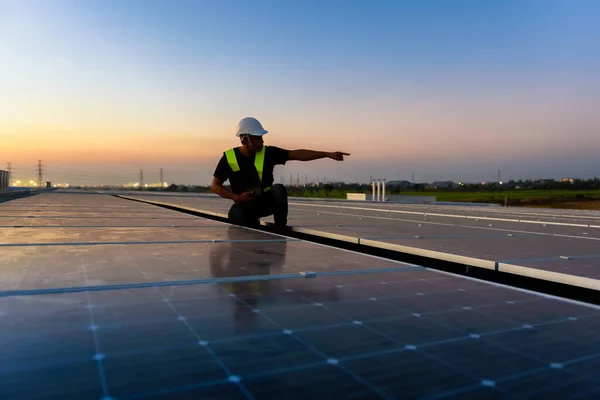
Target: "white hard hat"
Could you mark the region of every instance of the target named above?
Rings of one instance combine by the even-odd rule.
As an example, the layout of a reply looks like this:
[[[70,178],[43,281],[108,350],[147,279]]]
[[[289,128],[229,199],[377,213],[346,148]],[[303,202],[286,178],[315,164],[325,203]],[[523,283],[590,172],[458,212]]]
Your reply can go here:
[[[261,136],[268,133],[257,119],[252,117],[243,118],[238,124],[236,136],[240,136],[246,134],[254,136]]]

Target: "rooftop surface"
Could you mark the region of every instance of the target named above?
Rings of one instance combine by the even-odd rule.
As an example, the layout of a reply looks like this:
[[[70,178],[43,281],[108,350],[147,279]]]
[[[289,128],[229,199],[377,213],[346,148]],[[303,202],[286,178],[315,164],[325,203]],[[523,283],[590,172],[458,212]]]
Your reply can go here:
[[[217,399],[328,398],[597,398],[600,393],[600,308],[300,240],[243,228],[108,195],[58,191],[0,203],[0,398],[52,399],[77,398],[88,399],[188,398]],[[427,236],[447,235],[444,219],[480,229],[475,220],[445,216],[427,216],[405,213],[420,207],[379,206],[374,210],[327,209],[326,204],[292,204],[290,223],[331,232],[339,229],[374,229],[372,236],[383,236],[377,230],[387,226],[391,233],[398,225],[427,230]],[[226,213],[227,202],[189,198],[189,204]],[[398,217],[408,221],[372,223]],[[378,211],[385,207],[402,213]],[[544,224],[529,224],[542,230]]]

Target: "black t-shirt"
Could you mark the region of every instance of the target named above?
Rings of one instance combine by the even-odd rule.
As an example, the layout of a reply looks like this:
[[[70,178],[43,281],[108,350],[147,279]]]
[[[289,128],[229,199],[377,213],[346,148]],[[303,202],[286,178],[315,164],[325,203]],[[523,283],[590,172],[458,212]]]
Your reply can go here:
[[[289,151],[275,146],[266,146],[264,161],[262,185],[260,181],[258,174],[254,165],[255,155],[247,157],[242,154],[239,147],[234,149],[240,170],[233,173],[224,152],[213,175],[217,178],[223,181],[230,180],[231,191],[236,194],[240,194],[250,191],[255,191],[259,188],[265,188],[273,185],[274,179],[273,173],[275,165],[285,165],[289,158]]]

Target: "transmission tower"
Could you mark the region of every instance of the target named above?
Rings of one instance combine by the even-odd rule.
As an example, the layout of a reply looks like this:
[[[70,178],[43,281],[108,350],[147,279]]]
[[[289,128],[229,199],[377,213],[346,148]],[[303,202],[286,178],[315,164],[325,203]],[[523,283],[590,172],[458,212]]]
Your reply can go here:
[[[140,187],[142,187],[143,189],[144,185],[143,170],[140,170]]]
[[[161,168],[160,171],[160,187],[163,188],[164,186],[163,172],[163,168]]]
[[[42,160],[38,160],[38,164],[37,167],[38,171],[37,184],[38,188],[42,188],[44,183],[43,174],[43,169]]]

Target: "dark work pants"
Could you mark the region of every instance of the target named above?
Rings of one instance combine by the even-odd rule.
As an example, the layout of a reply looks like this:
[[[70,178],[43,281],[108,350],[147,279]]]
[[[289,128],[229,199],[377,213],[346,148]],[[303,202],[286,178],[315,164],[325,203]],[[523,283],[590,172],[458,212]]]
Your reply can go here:
[[[275,224],[278,229],[286,228],[287,224],[288,206],[287,192],[285,187],[281,184],[274,184],[272,189],[255,198],[254,200],[243,203],[234,203],[230,209],[228,215],[231,224],[254,228],[259,227],[259,218],[265,217],[273,215]]]

